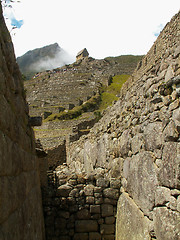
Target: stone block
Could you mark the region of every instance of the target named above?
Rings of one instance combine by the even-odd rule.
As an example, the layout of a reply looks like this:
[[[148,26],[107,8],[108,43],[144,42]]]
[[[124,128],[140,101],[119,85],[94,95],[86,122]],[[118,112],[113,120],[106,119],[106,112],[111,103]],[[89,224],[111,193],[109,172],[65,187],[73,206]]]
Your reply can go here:
[[[121,184],[121,180],[119,179],[111,178],[110,183],[110,188],[119,189],[120,189]]]
[[[101,207],[101,211],[102,217],[114,216],[112,215],[114,215],[113,206],[114,205],[106,204],[102,204]]]
[[[90,208],[90,213],[100,213],[101,210],[100,205],[91,205]]]
[[[91,219],[98,220],[101,218],[101,214],[100,213],[98,214],[93,214],[91,215]]]
[[[76,220],[75,225],[75,231],[78,233],[96,232],[98,231],[98,224],[96,220]]]
[[[158,179],[160,182],[160,184],[166,187],[175,188],[179,188],[180,186],[180,172],[179,168],[180,162],[180,143],[174,142],[166,142],[163,150],[162,161],[161,167],[159,168],[158,175]]]
[[[116,239],[119,240],[128,240],[132,239],[137,240],[148,240],[152,238],[150,238],[149,229],[149,221],[145,218],[143,213],[129,196],[127,193],[122,193],[118,201],[117,209],[116,228]]]
[[[95,198],[92,196],[87,196],[86,199],[86,203],[89,204],[94,204],[94,202]]]
[[[58,187],[56,194],[58,196],[64,197],[68,197],[70,192],[71,192],[72,188],[72,187],[66,184],[63,184],[65,185],[60,185],[62,186]]]
[[[145,144],[145,149],[148,151],[152,151],[156,149],[159,149],[162,145],[162,130],[163,132],[162,123],[160,122],[152,122],[154,123],[149,123],[148,125],[144,127],[144,132],[143,136]]]
[[[93,232],[89,233],[89,240],[101,240],[101,235],[97,232]]]
[[[88,233],[75,233],[74,238],[72,239],[77,240],[89,240],[89,238]]]
[[[176,141],[178,139],[179,135],[179,134],[178,132],[175,124],[174,121],[170,121],[170,123],[168,124],[163,132],[163,137],[165,142],[174,141]]]
[[[97,198],[101,198],[103,196],[102,192],[98,193],[94,193],[94,197]]]
[[[66,228],[67,220],[63,218],[56,218],[55,223],[54,224],[56,229],[58,229],[65,230]],[[52,222],[53,224],[53,221]]]
[[[113,234],[109,235],[102,235],[102,240],[115,240],[115,235]]]
[[[105,217],[105,223],[108,224],[114,224],[115,222],[115,217],[111,216],[109,217]]]
[[[68,211],[58,211],[58,213],[59,217],[60,217],[64,218],[69,219],[70,215]]]
[[[95,204],[99,204],[98,205],[103,203],[103,198],[102,197],[100,198],[98,197],[97,199],[95,196],[94,202]]]
[[[117,199],[108,198],[104,198],[104,203],[114,205],[118,204],[117,203]]]
[[[132,138],[131,145],[132,153],[135,154],[139,152],[140,150],[140,148],[141,150],[144,144],[143,135],[143,134],[138,133]]]
[[[107,188],[103,190],[103,196],[107,198],[116,199],[120,198],[119,197],[119,189]]]
[[[98,186],[94,187],[94,193],[101,193],[102,191],[102,187],[96,187]]]
[[[104,224],[100,225],[100,231],[101,235],[105,234],[104,235],[114,234],[115,230],[115,225],[113,224]]]
[[[104,178],[100,178],[96,180],[96,184],[98,187],[107,188],[108,187],[110,182],[109,181],[109,180]]]
[[[94,192],[94,185],[90,185],[92,184],[88,185],[84,188],[84,192],[86,196],[93,196]]]
[[[89,210],[87,209],[83,209],[79,211],[78,211],[76,215],[77,219],[83,219],[81,220],[85,219],[83,220],[87,219],[90,219],[91,216]]]
[[[57,239],[60,240],[70,240],[72,239],[68,236],[61,236]]]
[[[178,196],[177,201],[177,211],[180,212],[180,196]]]
[[[150,152],[143,151],[138,154],[133,156],[129,162],[128,166],[126,170],[127,184],[126,189],[127,191],[132,197],[138,206],[147,214],[151,211],[154,205],[155,192],[157,185],[158,187],[158,182],[156,174],[156,169],[154,163],[154,159],[155,161],[154,155]]]
[[[156,236],[158,240],[170,240],[175,239],[173,240],[179,239],[180,227],[180,220],[179,222],[180,217],[180,213],[166,208],[167,207],[158,207],[153,210],[154,219],[154,228]]]
[[[171,195],[171,190],[168,188],[163,187],[159,186],[158,186],[155,192],[155,204],[156,206],[161,205],[161,206],[166,204],[166,203],[170,201]]]
[[[79,190],[76,188],[75,188],[71,190],[69,194],[70,197],[78,197],[79,195]]]

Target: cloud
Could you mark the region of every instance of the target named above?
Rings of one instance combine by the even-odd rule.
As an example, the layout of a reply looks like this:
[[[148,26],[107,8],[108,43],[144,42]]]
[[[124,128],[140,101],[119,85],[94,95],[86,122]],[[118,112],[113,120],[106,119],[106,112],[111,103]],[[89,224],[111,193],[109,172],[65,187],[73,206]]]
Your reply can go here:
[[[163,24],[160,24],[157,28],[155,32],[153,33],[155,37],[158,37],[161,31],[163,30],[164,26]]]

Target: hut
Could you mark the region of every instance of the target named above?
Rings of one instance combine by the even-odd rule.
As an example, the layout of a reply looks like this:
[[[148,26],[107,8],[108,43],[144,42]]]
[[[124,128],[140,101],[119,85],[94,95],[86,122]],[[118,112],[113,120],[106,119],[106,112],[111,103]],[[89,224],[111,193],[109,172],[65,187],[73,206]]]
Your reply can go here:
[[[88,57],[89,55],[89,54],[86,48],[85,48],[79,52],[78,53],[76,57],[76,61],[77,61],[85,57]]]

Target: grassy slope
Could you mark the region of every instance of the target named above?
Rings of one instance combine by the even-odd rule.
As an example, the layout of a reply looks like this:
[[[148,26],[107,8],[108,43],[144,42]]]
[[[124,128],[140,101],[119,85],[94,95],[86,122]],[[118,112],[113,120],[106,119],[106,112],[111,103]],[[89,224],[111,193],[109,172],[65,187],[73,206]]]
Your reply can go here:
[[[118,100],[118,96],[120,92],[120,90],[122,86],[126,81],[129,77],[129,75],[117,75],[112,78],[112,82],[108,87],[104,86],[102,87],[100,95],[96,95],[80,106],[75,107],[71,110],[62,112],[58,114],[52,114],[44,121],[63,120],[68,120],[77,118],[83,114],[85,112],[90,112],[88,111],[94,112],[95,115],[98,119],[100,116],[102,111],[112,104],[112,102]]]

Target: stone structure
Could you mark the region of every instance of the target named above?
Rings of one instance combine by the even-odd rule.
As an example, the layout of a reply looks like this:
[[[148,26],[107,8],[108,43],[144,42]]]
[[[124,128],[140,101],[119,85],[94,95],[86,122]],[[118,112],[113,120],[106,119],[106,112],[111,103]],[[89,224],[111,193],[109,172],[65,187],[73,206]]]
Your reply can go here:
[[[25,98],[25,93],[23,88],[23,84],[20,71],[16,62],[13,47],[9,33],[5,25],[2,13],[1,3],[0,6],[0,102],[1,106],[0,117],[0,240],[44,240],[44,222],[42,210],[42,202],[38,166],[38,160],[35,154],[35,146],[33,132],[29,124],[28,109]]]
[[[104,117],[91,129],[89,134],[80,138],[81,139],[68,145],[67,152],[67,163],[72,170],[79,174],[85,172],[90,175],[102,171],[106,170],[105,176],[110,179],[120,177],[122,186],[120,190],[121,194],[118,203],[116,230],[116,240],[128,240],[132,239],[136,240],[147,239],[169,240],[173,239],[178,240],[180,237],[180,181],[180,134],[180,104],[179,100],[180,94],[180,12],[172,18],[172,19],[165,27],[148,53],[140,63],[133,75],[125,84],[121,94],[120,99],[113,107],[108,109]]]
[[[64,165],[56,169],[56,175],[50,175],[51,177],[48,188],[44,188],[43,200],[46,231],[46,240],[64,240],[115,240],[115,226],[117,207],[117,203],[120,191],[120,179],[111,179],[109,180],[100,175],[86,177],[81,175],[76,175],[75,173],[69,172],[68,168]]]
[[[79,52],[78,53],[76,57],[76,61],[77,61],[84,58],[89,56],[89,54],[86,48],[85,48]]]

